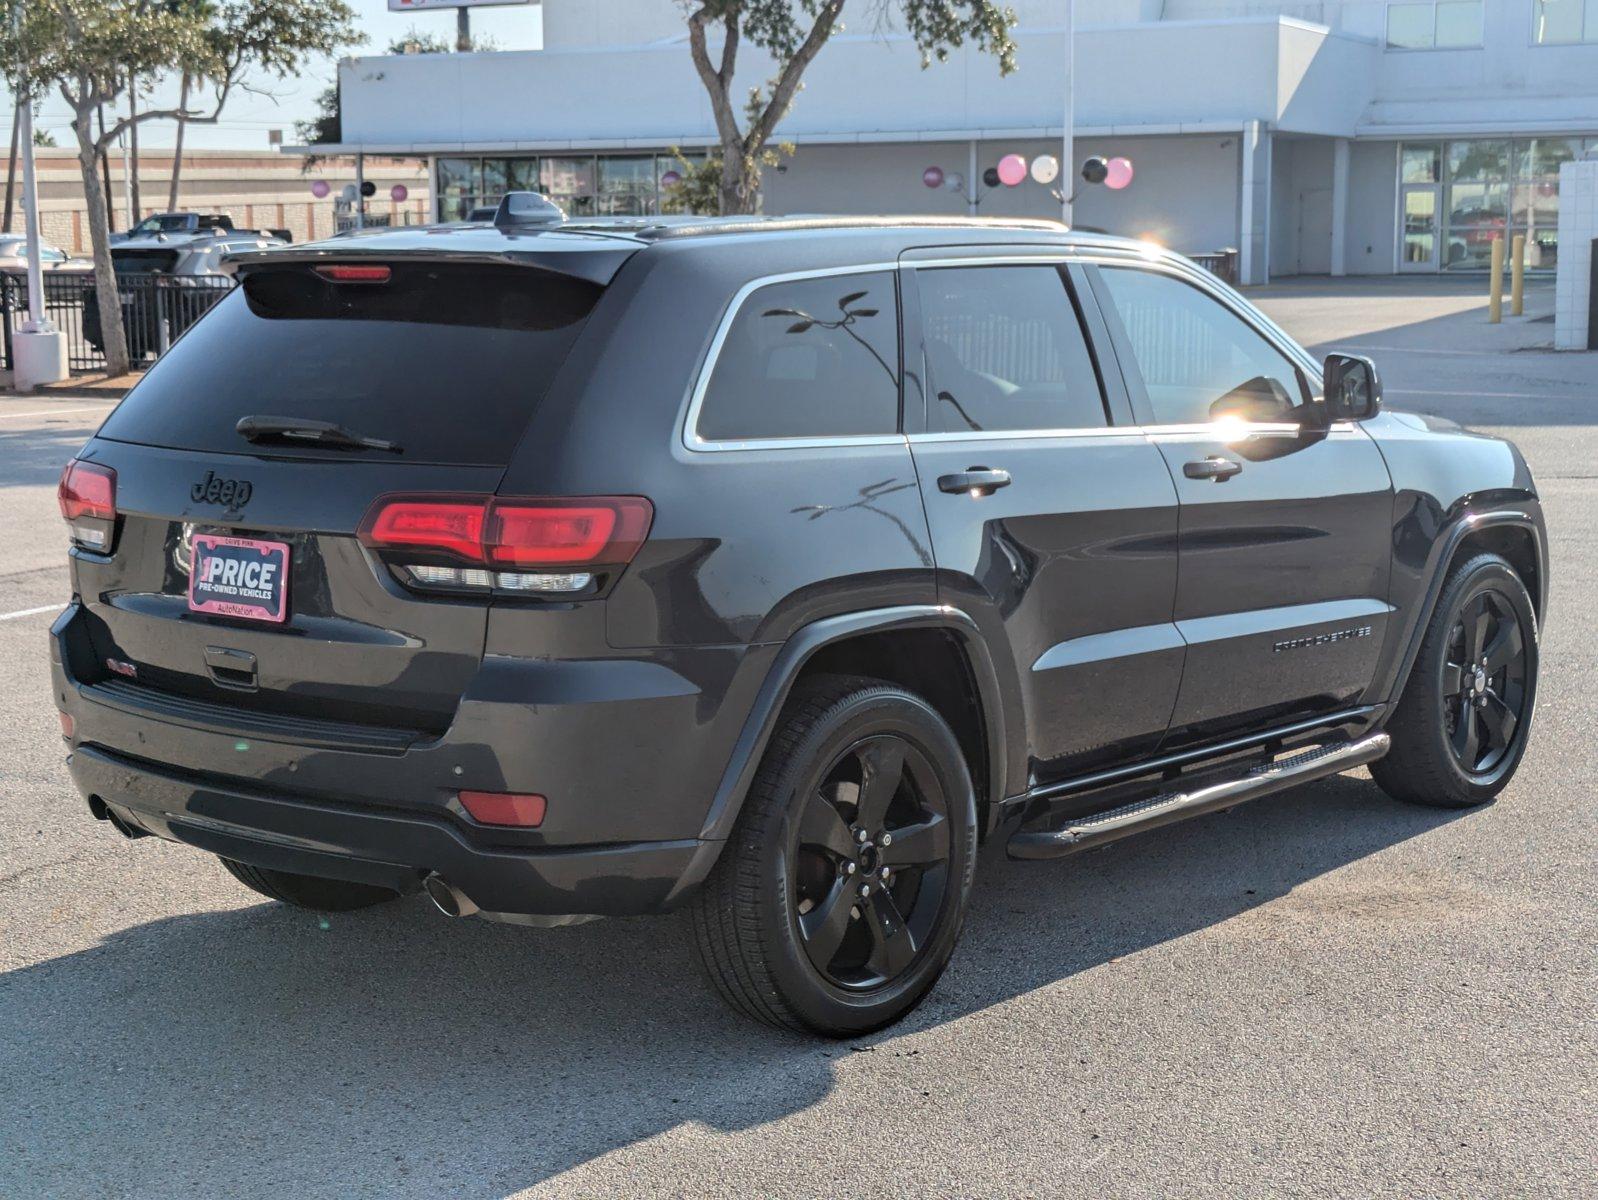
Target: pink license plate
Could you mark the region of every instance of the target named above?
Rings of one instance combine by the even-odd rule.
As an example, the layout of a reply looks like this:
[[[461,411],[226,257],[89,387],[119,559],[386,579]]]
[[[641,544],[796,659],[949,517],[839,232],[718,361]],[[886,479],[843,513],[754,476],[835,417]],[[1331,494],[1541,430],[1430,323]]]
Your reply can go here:
[[[192,562],[187,603],[192,611],[270,622],[283,622],[287,615],[287,587],[290,547],[284,543],[195,533],[192,539]]]

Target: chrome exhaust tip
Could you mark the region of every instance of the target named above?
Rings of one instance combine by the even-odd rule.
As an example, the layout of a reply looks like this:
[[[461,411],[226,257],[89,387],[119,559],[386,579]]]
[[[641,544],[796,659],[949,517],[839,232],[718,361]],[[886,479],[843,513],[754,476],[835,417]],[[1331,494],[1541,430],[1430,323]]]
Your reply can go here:
[[[471,916],[479,912],[479,906],[461,891],[446,881],[442,876],[435,872],[427,876],[423,881],[423,888],[438,910],[447,916],[454,918]]]

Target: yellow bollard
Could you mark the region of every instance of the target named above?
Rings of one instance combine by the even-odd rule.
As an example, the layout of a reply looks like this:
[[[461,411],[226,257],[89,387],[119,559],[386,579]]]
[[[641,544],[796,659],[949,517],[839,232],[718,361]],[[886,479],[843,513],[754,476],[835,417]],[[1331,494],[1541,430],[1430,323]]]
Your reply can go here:
[[[1501,323],[1502,315],[1504,253],[1504,243],[1502,237],[1496,237],[1491,243],[1491,254],[1489,306],[1489,323],[1497,324]]]
[[[1511,244],[1511,314],[1515,316],[1523,315],[1525,256],[1526,246],[1526,234],[1515,234]]]

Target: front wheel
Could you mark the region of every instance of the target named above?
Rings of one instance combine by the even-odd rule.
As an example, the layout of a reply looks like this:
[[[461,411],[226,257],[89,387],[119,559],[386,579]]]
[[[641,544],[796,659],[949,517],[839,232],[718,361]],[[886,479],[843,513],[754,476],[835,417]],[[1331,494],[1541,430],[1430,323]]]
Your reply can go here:
[[[1396,799],[1436,807],[1465,808],[1488,801],[1509,783],[1525,751],[1534,707],[1539,661],[1536,614],[1524,584],[1507,561],[1495,554],[1479,554],[1456,566],[1447,580],[1388,729],[1393,741],[1390,753],[1370,766],[1374,781]]]
[[[952,954],[963,920],[974,869],[977,824],[974,792],[958,740],[942,717],[923,698],[888,683],[861,678],[825,677],[803,683],[785,709],[730,840],[691,910],[698,956],[717,989],[736,1010],[773,1025],[841,1037],[867,1032],[898,1020],[927,995]]]

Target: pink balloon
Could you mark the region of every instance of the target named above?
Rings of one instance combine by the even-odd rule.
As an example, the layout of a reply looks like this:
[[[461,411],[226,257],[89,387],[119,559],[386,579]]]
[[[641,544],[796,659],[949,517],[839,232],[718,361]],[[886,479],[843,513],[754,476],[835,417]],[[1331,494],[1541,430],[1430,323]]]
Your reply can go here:
[[[1132,182],[1134,175],[1133,163],[1125,157],[1117,157],[1111,159],[1107,165],[1107,172],[1104,185],[1111,189],[1118,190],[1125,188]]]
[[[922,177],[923,184],[930,189],[939,189],[945,181],[945,173],[941,167],[935,165],[925,168]]]
[[[316,179],[311,184],[310,189],[314,197],[321,199],[325,198],[330,194],[331,188],[328,182],[322,179]]]
[[[1027,175],[1027,162],[1020,154],[1009,154],[1000,159],[997,169],[1000,181],[1006,186],[1016,186],[1023,182]]]
[[[408,198],[408,190],[406,186],[402,184],[396,184],[391,189],[390,195],[392,200],[397,203],[402,203]]]

